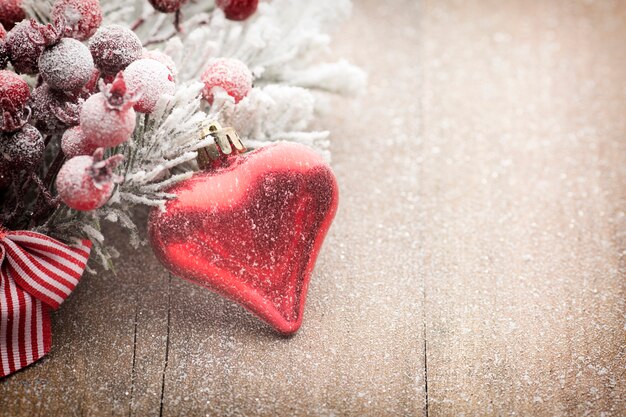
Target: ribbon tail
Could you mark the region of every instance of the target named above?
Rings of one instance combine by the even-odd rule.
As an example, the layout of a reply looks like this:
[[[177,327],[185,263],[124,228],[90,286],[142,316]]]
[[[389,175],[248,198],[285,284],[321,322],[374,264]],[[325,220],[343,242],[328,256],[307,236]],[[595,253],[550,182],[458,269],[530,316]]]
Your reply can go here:
[[[9,270],[4,265],[0,270],[0,379],[37,361],[50,351],[52,339],[51,332],[50,308],[46,305],[20,288],[11,278]]]

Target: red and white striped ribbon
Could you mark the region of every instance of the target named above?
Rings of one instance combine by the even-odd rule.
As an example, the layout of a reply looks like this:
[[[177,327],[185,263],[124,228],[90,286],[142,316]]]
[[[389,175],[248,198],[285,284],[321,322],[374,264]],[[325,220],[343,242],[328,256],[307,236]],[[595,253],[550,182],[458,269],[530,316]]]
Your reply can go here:
[[[74,289],[82,275],[90,254],[91,244],[90,240],[84,240],[75,246],[69,246],[42,234],[28,231],[8,231],[0,229],[0,378],[8,375],[38,360],[51,349],[51,333],[49,311],[57,308]]]

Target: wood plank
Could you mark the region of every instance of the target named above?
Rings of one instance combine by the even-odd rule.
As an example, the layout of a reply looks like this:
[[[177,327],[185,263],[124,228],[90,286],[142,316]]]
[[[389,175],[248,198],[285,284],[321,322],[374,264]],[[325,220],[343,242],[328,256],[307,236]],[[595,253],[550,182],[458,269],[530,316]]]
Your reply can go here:
[[[426,0],[423,11],[424,39],[424,134],[421,195],[425,253],[420,267],[426,286],[428,400],[430,415],[622,415],[626,408],[624,306],[626,282],[624,272],[624,215],[626,191],[626,48],[626,2],[433,1]]]
[[[167,311],[167,288],[169,276],[156,262],[149,247],[143,247],[135,252],[127,242],[127,233],[112,226],[107,238],[117,240],[122,256],[116,263],[117,275],[99,269],[96,275],[86,274],[76,290],[53,316],[53,348],[46,358],[0,382],[0,416],[62,416],[157,415],[160,406],[161,384],[164,361]]]
[[[416,92],[420,81],[416,72],[417,10],[413,1],[402,2],[403,14],[372,1],[357,6],[354,20],[338,35],[336,57],[347,56],[370,71],[373,82],[367,95],[356,101],[332,98],[329,104],[343,111],[331,112],[320,120],[318,128],[333,130],[334,164],[341,186],[341,207],[312,279],[304,326],[298,335],[288,340],[277,336],[240,308],[200,288],[165,274],[147,247],[135,252],[123,245],[117,276],[100,270],[97,276],[88,276],[54,318],[54,349],[48,358],[0,382],[0,416],[135,415],[331,415],[421,414],[425,408],[422,290],[415,268],[419,226],[410,221],[417,197],[413,189],[418,167],[407,151],[417,140],[418,129]],[[112,230],[108,238],[124,242],[124,232]],[[389,40],[398,46],[398,51],[388,48]],[[363,34],[363,27],[378,28]]]
[[[333,112],[320,120],[319,127],[332,129],[333,164],[340,182],[340,208],[312,278],[303,327],[292,339],[280,339],[240,308],[187,283],[173,280],[169,356],[165,386],[164,415],[419,415],[424,409],[422,288],[414,266],[417,259],[418,225],[411,221],[416,197],[412,187],[419,169],[409,151],[417,139],[418,130],[416,93],[420,87],[417,73],[418,11],[414,1],[402,2],[403,14],[371,1],[358,3],[352,20],[340,33],[333,47],[337,56],[346,56],[369,71],[372,82],[368,93],[358,100],[332,99]]]

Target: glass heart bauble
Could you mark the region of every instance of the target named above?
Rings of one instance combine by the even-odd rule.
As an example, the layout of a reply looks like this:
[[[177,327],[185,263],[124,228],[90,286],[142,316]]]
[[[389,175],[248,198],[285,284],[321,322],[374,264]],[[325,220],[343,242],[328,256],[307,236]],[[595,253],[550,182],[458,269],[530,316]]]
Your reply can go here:
[[[227,158],[223,164],[198,173],[166,191],[177,196],[166,203],[165,209],[156,209],[150,214],[149,231],[152,246],[159,260],[175,275],[201,285],[237,302],[282,333],[291,335],[301,326],[308,285],[319,251],[336,212],[338,201],[338,185],[331,169],[315,152],[302,145],[282,142],[247,153]]]

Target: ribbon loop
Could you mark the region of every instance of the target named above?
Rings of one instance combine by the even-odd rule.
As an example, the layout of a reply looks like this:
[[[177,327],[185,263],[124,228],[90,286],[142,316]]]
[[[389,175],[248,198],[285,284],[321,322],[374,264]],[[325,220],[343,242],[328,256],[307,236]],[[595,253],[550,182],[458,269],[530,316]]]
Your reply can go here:
[[[51,346],[51,340],[49,310],[57,308],[71,293],[80,280],[90,254],[91,242],[86,239],[75,245],[70,246],[42,234],[28,231],[7,231],[0,234],[0,377],[10,374],[38,360],[48,352]]]

